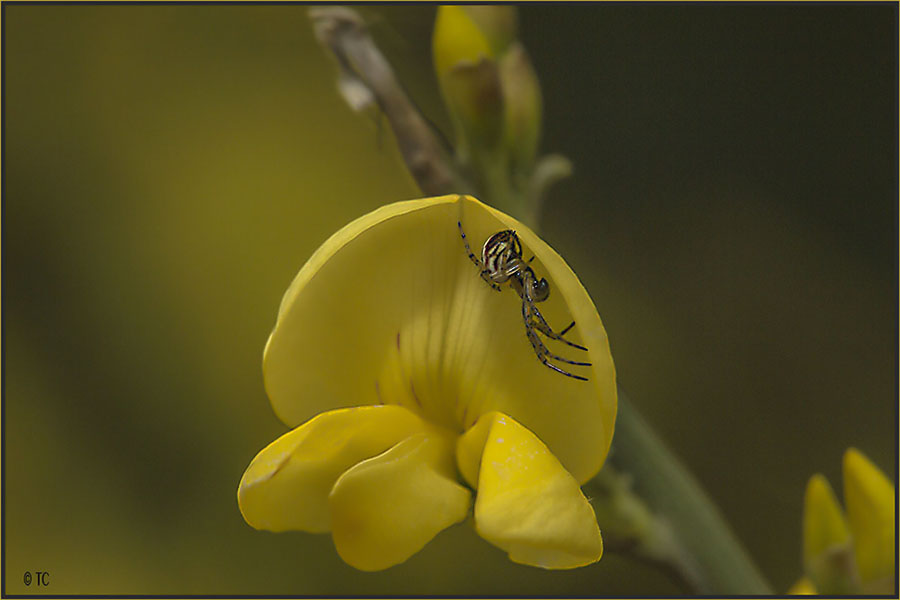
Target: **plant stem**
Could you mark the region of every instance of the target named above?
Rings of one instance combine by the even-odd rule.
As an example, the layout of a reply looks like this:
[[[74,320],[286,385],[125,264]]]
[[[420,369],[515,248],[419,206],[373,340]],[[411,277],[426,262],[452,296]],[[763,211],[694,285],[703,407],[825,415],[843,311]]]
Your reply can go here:
[[[388,119],[407,167],[425,194],[436,195],[457,192],[467,187],[455,171],[448,155],[429,124],[419,112],[397,80],[390,65],[373,41],[362,18],[353,10],[342,6],[312,7],[309,12],[318,41],[331,52],[339,66],[341,87],[344,98],[356,111],[375,103]]]
[[[629,474],[633,482],[633,493],[643,501],[654,516],[670,529],[675,544],[659,550],[653,559],[668,561],[697,594],[769,595],[773,592],[718,510],[696,480],[669,450],[636,410],[620,387],[616,427],[609,462],[616,470]]]

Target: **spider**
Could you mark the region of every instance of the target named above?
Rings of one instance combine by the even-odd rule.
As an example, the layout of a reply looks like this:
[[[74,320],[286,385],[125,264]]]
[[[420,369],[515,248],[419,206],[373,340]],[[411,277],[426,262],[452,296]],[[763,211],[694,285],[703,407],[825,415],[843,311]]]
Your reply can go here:
[[[559,333],[554,332],[535,304],[549,298],[550,286],[545,278],[538,279],[529,264],[534,259],[533,255],[527,262],[523,258],[522,245],[514,230],[502,230],[492,235],[485,241],[480,259],[473,254],[460,221],[458,221],[459,232],[469,258],[480,270],[481,277],[495,290],[502,291],[501,284],[508,282],[522,299],[522,314],[527,336],[539,360],[547,367],[559,373],[578,380],[587,381],[587,378],[569,372],[550,362],[550,359],[577,366],[592,366],[589,362],[572,361],[552,353],[538,334],[538,331],[551,339],[557,340],[582,351],[588,351],[585,347],[566,340],[563,336],[575,325],[574,321]]]

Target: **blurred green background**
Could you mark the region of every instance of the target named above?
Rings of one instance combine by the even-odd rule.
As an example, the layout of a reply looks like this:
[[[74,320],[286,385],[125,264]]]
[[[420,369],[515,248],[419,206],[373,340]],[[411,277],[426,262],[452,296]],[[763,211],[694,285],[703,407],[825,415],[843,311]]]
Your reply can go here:
[[[268,405],[261,378],[261,353],[284,289],[311,252],[341,225],[382,204],[419,195],[400,160],[389,131],[347,109],[336,92],[334,66],[316,44],[303,6],[138,5],[5,5],[5,122],[3,271],[7,593],[100,594],[404,594],[603,595],[679,593],[661,573],[610,554],[593,567],[554,573],[515,565],[464,525],[447,530],[407,563],[376,575],[357,572],[340,562],[328,536],[258,533],[243,522],[234,499],[240,475],[256,452],[285,430]],[[897,5],[646,5],[528,6],[521,10],[521,33],[542,82],[546,114],[544,150],[566,153],[575,163],[575,177],[553,189],[543,216],[544,236],[565,256],[591,292],[607,327],[621,382],[637,405],[704,484],[777,590],[784,591],[800,573],[800,516],[804,486],[812,472],[824,472],[839,491],[843,449],[857,445],[896,482]],[[361,9],[413,98],[437,125],[449,132],[429,60],[433,5]],[[49,589],[23,586],[25,571],[50,571]]]

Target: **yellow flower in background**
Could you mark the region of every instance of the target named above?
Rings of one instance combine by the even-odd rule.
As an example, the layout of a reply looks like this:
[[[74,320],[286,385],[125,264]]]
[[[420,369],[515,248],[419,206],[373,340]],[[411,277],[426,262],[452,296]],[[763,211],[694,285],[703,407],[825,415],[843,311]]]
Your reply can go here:
[[[599,560],[603,544],[593,510],[579,487],[600,469],[610,446],[616,411],[615,373],[604,327],[587,292],[563,259],[526,226],[470,197],[450,196],[389,204],[345,226],[322,245],[300,271],[284,297],[264,354],[264,382],[275,412],[292,429],[254,457],[239,486],[238,499],[243,518],[256,529],[331,533],[339,555],[350,565],[369,572],[402,563],[444,529],[467,518],[474,508],[474,527],[483,538],[507,552],[513,561],[545,568],[574,568]],[[539,308],[551,326],[577,323],[565,338],[588,348],[581,359],[592,366],[571,366],[587,382],[562,375],[542,365],[526,335],[521,298],[505,285],[499,294],[484,279],[465,251],[458,222],[476,245],[500,230],[515,229],[536,276],[548,278],[550,294]]]
[[[883,473],[856,449],[850,448],[845,453],[843,463],[844,495],[846,506],[846,518],[831,487],[822,475],[816,474],[809,480],[804,503],[803,538],[804,577],[789,591],[794,594],[887,594],[896,592],[894,487]]]
[[[850,532],[838,501],[825,476],[816,473],[810,480],[807,486],[804,504],[803,527],[803,546],[804,570],[808,577],[808,581],[813,590],[820,589],[827,590],[831,593],[850,594],[856,585],[854,574],[852,551],[850,545]]]
[[[811,581],[807,577],[802,577],[789,589],[788,594],[791,595],[816,595],[816,590]]]
[[[860,581],[863,593],[896,593],[895,530],[895,489],[886,476],[859,451],[851,447],[845,454],[843,463],[844,497]]]
[[[432,41],[434,65],[442,95],[454,122],[459,152],[467,162],[472,152],[501,150],[508,155],[515,170],[527,173],[533,166],[540,136],[542,102],[539,82],[523,45],[516,41],[516,10],[514,6],[488,5],[484,6],[439,6]]]

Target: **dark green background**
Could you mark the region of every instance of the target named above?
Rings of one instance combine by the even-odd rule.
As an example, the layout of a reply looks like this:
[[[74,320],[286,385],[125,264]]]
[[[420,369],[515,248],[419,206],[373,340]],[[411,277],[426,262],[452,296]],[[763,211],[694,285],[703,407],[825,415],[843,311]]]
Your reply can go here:
[[[283,291],[311,251],[343,224],[383,203],[419,196],[399,159],[391,136],[345,107],[335,91],[335,68],[314,41],[304,6],[28,6],[4,4],[5,114],[3,270],[5,432],[6,592],[92,593],[487,594],[596,595],[678,593],[661,574],[608,553],[598,565],[564,573],[516,566],[465,526],[449,529],[404,565],[375,575],[357,572],[340,562],[328,536],[259,533],[243,523],[234,498],[239,477],[255,453],[285,430],[268,406],[261,379],[261,353]],[[779,592],[800,574],[800,515],[804,486],[811,473],[823,471],[840,492],[840,455],[853,444],[896,479],[896,409],[897,5],[642,5],[528,6],[521,11],[521,33],[545,90],[545,151],[563,152],[575,162],[575,177],[554,188],[543,215],[544,236],[568,260],[590,290],[608,330],[620,380],[644,413],[699,477]],[[449,130],[429,62],[433,6],[363,8],[375,35],[414,98],[438,125]],[[22,573],[49,570],[50,589],[24,588]],[[359,282],[361,304],[370,284]]]

